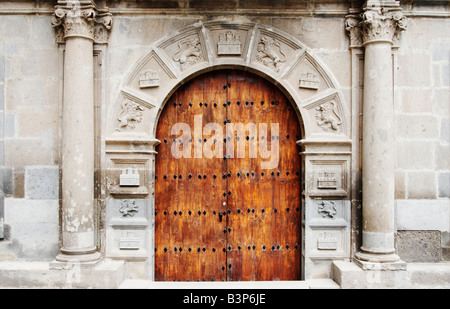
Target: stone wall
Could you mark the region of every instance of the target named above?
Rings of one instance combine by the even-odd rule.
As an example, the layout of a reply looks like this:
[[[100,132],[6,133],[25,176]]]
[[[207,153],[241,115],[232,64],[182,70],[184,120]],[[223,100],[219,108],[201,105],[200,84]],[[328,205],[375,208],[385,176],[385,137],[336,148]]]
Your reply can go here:
[[[415,248],[416,244],[429,240],[430,244],[436,242],[435,230],[440,236],[440,243],[443,251],[429,259],[449,259],[448,250],[450,243],[448,234],[450,218],[449,210],[450,204],[450,93],[450,20],[438,18],[410,18],[407,31],[405,32],[397,55],[396,72],[397,83],[395,104],[397,141],[396,195],[397,203],[397,229],[403,231],[398,238],[399,248],[409,248],[418,254],[414,259],[405,249],[404,254],[405,260],[425,261],[428,253],[424,252],[420,254]]]
[[[42,15],[2,15],[0,30],[0,136],[1,151],[0,156],[2,191],[0,210],[0,221],[4,218],[3,235],[4,241],[0,242],[0,259],[7,258],[50,260],[58,253],[59,230],[60,157],[59,146],[60,141],[61,75],[61,55],[55,42],[55,36],[47,15]]]

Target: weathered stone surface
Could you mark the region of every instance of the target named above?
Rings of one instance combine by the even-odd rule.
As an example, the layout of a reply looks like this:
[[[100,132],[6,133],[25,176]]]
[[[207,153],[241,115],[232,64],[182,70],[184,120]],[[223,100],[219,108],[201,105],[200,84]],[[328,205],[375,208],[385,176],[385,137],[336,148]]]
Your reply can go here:
[[[446,173],[443,173],[439,174],[438,179],[438,197],[443,198],[450,198],[450,172]]]
[[[32,199],[53,200],[51,199],[58,200],[59,198],[59,189],[60,173],[58,167],[49,167],[47,168],[27,168],[25,174],[25,193],[27,198]]]
[[[442,260],[441,237],[441,231],[397,231],[397,243],[398,253],[404,262],[437,262]]]
[[[435,176],[434,172],[427,172],[424,171],[420,172],[409,172],[407,175],[408,179],[407,184],[407,194],[408,198],[413,199],[432,199],[436,198],[436,185]]]

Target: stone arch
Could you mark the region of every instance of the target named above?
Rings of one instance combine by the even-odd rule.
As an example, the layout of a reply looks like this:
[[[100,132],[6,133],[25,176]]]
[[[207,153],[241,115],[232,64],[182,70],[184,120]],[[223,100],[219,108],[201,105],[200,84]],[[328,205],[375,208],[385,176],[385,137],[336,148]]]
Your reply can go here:
[[[303,122],[305,139],[325,139],[329,141],[347,139],[350,135],[350,118],[337,82],[327,68],[321,63],[310,49],[293,37],[277,29],[256,23],[236,23],[220,21],[200,22],[180,30],[155,42],[150,49],[136,64],[125,79],[121,87],[117,90],[115,104],[111,107],[110,114],[115,116],[108,117],[107,134],[112,138],[128,137],[153,138],[159,113],[175,90],[185,82],[204,72],[224,68],[247,70],[264,77],[279,87],[291,99]]]

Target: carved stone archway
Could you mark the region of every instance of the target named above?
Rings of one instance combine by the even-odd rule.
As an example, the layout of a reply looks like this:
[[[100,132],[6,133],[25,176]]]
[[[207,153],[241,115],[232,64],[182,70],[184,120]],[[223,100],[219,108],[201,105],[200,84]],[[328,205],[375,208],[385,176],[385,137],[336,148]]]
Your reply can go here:
[[[106,257],[147,260],[150,279],[153,267],[153,190],[155,146],[161,142],[155,139],[155,132],[160,113],[172,94],[183,83],[207,71],[225,68],[247,70],[264,77],[280,88],[291,101],[303,122],[303,137],[296,142],[302,146],[304,180],[303,205],[305,216],[304,238],[304,279],[313,276],[314,264],[350,257],[350,203],[351,119],[348,108],[338,84],[330,72],[305,45],[286,33],[264,25],[255,23],[236,23],[224,21],[213,21],[204,23],[200,22],[180,30],[155,42],[151,48],[135,65],[117,91],[114,105],[108,107],[105,143],[105,167],[108,171],[103,180],[103,187],[107,189],[106,212]],[[131,199],[135,208],[139,210],[132,216],[123,214],[120,210]],[[121,182],[121,172],[123,179],[132,178],[135,184],[131,186]]]

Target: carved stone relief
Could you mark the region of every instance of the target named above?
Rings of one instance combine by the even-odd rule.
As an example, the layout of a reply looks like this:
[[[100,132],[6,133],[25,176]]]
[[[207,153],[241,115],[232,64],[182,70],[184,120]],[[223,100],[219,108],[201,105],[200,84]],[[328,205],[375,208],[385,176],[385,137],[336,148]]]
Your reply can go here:
[[[122,205],[120,209],[119,210],[122,215],[122,217],[128,217],[126,216],[133,217],[135,213],[139,212],[139,206],[137,205],[135,200],[130,200],[126,199],[121,202]]]
[[[286,55],[283,53],[281,45],[279,41],[270,37],[263,35],[258,42],[256,58],[260,63],[261,61],[264,65],[268,66],[272,65],[278,73],[280,71],[280,67],[282,63],[286,62]]]
[[[325,132],[337,133],[341,133],[342,118],[337,111],[336,103],[335,99],[316,107],[316,111],[315,116],[317,125]]]
[[[122,131],[126,129],[135,129],[136,123],[140,123],[142,120],[144,108],[138,104],[126,98],[122,103],[117,119],[118,121],[118,125],[116,131]]]
[[[299,87],[301,88],[318,90],[319,88],[319,79],[317,74],[311,73],[307,72],[309,73],[304,73],[301,75]]]
[[[333,201],[320,201],[318,204],[318,213],[320,213],[323,217],[324,218],[335,218],[335,217],[337,213],[335,205]]]
[[[224,32],[219,35],[218,50],[218,52],[217,52],[219,56],[232,56],[241,55],[241,48],[242,42],[241,44],[240,36],[238,35],[234,32],[230,30],[231,31]]]
[[[345,197],[348,193],[348,162],[346,158],[342,158],[342,160],[331,159],[329,160],[325,158],[323,159],[311,159],[306,166],[312,169],[312,171],[308,173],[308,194],[312,197]],[[324,204],[320,207],[326,209],[332,209],[330,202],[323,202]]]
[[[384,8],[378,9],[370,9],[365,11],[362,15],[362,20],[361,24],[363,35],[363,41],[366,42],[377,40],[384,40],[393,41],[394,39],[398,39],[399,35],[402,31],[406,30],[407,24],[407,20],[401,11],[390,11]]]
[[[132,187],[141,185],[140,184],[140,177],[139,172],[137,168],[127,168],[122,170],[119,181],[119,185],[122,186],[128,186],[128,187],[132,186]]]
[[[181,70],[183,71],[188,63],[191,65],[203,59],[202,49],[200,40],[197,38],[189,38],[178,42],[178,50],[173,54],[172,59],[176,62],[178,62]]]
[[[139,82],[139,86],[141,89],[146,88],[148,88],[159,87],[160,79],[158,72],[152,71],[147,71],[145,72],[140,74]]]
[[[66,6],[62,5],[58,5],[52,17],[51,22],[56,31],[57,40],[60,44],[64,42],[64,38],[72,36],[79,36],[91,39],[98,43],[107,43],[108,32],[112,27],[112,14],[107,10],[98,10],[91,5],[81,5],[79,1],[68,1]]]

